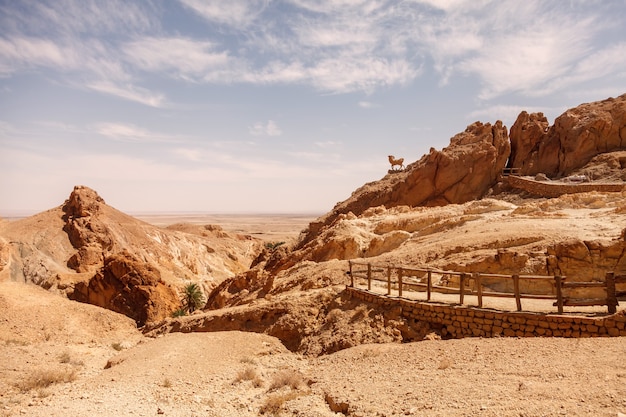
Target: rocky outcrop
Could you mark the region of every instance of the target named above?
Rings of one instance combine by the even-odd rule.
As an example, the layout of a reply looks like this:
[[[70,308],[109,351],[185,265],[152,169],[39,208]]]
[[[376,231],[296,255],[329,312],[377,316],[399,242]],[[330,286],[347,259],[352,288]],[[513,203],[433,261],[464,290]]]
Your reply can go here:
[[[125,315],[135,320],[140,327],[149,322],[159,321],[167,317],[180,306],[176,291],[162,281],[159,270],[147,263],[139,261],[126,251],[118,254],[109,256],[104,260],[104,265],[89,281],[76,283],[73,292],[68,295],[71,299],[99,306]]]
[[[333,211],[310,225],[307,231],[297,246],[302,247],[320,234],[322,228],[336,221],[340,215],[350,213],[358,216],[369,208],[379,206],[392,207],[405,205],[412,206],[436,206],[454,203],[462,203],[483,197],[497,181],[505,165],[510,153],[510,146],[506,127],[499,120],[495,124],[476,122],[468,126],[465,131],[458,134],[451,138],[450,145],[441,151],[431,148],[430,152],[415,163],[408,165],[404,172],[389,174],[381,180],[367,184],[355,191],[350,198],[334,207]]]
[[[604,281],[606,272],[615,271],[626,271],[626,243],[623,239],[611,241],[593,241],[569,240],[549,247],[547,251],[547,266],[550,274],[567,276],[569,281]]]
[[[67,266],[80,273],[90,271],[102,265],[104,254],[113,249],[113,239],[107,227],[100,219],[101,205],[105,204],[104,200],[93,190],[84,186],[76,186],[62,207],[65,223],[64,228],[72,245],[78,251],[68,259]]]
[[[522,175],[534,175],[538,173],[544,173],[551,177],[562,177],[585,165],[596,155],[626,148],[626,94],[597,102],[583,104],[567,111],[556,119],[554,125],[549,127],[547,120],[542,113],[529,114],[523,111],[519,116],[510,131],[511,155],[508,167],[520,169]]]
[[[28,218],[0,224],[0,280],[5,279],[34,283],[48,289],[128,315],[139,323],[163,318],[178,307],[178,299],[175,289],[194,281],[207,293],[227,278],[247,270],[262,246],[259,240],[243,235],[232,235],[215,226],[207,225],[175,225],[167,229],[156,227],[127,215],[106,204],[96,191],[84,186],[76,186],[63,205]]]

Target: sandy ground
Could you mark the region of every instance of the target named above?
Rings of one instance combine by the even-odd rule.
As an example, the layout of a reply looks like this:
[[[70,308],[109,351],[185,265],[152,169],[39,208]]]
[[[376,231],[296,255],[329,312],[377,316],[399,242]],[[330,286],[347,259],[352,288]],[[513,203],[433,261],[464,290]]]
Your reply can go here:
[[[265,335],[236,332],[169,334],[154,339],[143,336],[127,317],[92,306],[73,302],[33,285],[5,282],[0,284],[0,416],[243,416],[276,415],[309,417],[348,416],[622,416],[626,411],[626,342],[624,338],[572,339],[542,338],[525,339],[513,338],[433,340],[404,344],[363,345],[318,358],[308,357],[290,352],[276,339]],[[224,230],[257,232],[269,239],[296,236],[309,219],[299,218],[286,220],[249,217],[240,227],[233,219],[222,219]],[[221,224],[214,219],[200,223]]]

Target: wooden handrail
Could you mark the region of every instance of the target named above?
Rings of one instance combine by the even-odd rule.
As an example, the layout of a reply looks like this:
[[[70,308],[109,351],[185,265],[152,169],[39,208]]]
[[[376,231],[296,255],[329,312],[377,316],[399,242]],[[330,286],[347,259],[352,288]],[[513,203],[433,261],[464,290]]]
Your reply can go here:
[[[393,284],[397,284],[398,297],[403,297],[405,287],[425,289],[427,301],[431,301],[433,292],[444,293],[457,293],[459,297],[459,303],[463,304],[467,295],[477,296],[478,307],[482,307],[484,297],[515,298],[517,311],[522,311],[522,299],[555,300],[554,304],[557,308],[558,313],[562,314],[565,306],[580,306],[607,305],[609,313],[615,313],[618,305],[617,296],[626,295],[626,291],[616,291],[615,283],[626,283],[626,274],[617,275],[612,272],[607,273],[604,282],[597,281],[591,282],[566,282],[566,277],[558,275],[552,276],[480,273],[476,272],[471,273],[455,271],[448,271],[427,267],[414,267],[390,265],[382,266],[364,262],[357,262],[350,260],[348,273],[351,277],[350,286],[354,287],[357,283],[355,279],[366,279],[368,291],[372,291],[372,281],[386,282],[386,295],[391,296]],[[553,282],[555,291],[555,295],[541,294],[522,294],[520,283],[523,280],[541,280]],[[484,291],[482,278],[492,278],[509,279],[513,281],[513,293],[491,291]],[[604,288],[607,294],[606,298],[573,298],[565,295],[563,291],[576,288]],[[459,276],[459,288],[437,285],[433,285],[433,274]],[[417,282],[411,278],[416,276],[427,281]],[[395,269],[397,281],[393,281],[392,276]],[[366,268],[355,270],[353,266],[360,266]]]

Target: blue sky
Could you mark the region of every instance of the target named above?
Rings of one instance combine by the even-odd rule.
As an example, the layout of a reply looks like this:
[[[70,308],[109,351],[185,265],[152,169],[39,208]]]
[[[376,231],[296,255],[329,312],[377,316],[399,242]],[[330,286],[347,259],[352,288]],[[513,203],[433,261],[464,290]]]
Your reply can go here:
[[[91,186],[112,206],[130,213],[173,211],[236,213],[271,212],[323,213],[348,197],[357,187],[386,175],[388,154],[415,162],[432,147],[440,149],[448,145],[451,137],[476,120],[492,123],[501,119],[509,129],[520,110],[542,111],[551,121],[569,107],[626,93],[626,5],[625,1],[335,0],[136,0],[0,0],[0,216],[44,210],[62,204],[76,184]]]

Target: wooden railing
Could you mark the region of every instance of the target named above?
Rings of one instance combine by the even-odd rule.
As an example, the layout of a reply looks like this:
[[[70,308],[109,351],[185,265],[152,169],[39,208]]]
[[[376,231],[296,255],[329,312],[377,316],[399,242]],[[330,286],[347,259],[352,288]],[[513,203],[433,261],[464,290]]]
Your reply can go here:
[[[567,282],[564,276],[514,275],[481,273],[475,272],[471,273],[452,271],[445,271],[432,268],[397,266],[378,266],[368,263],[349,261],[349,269],[348,274],[351,278],[350,286],[355,287],[358,279],[366,280],[368,291],[372,291],[372,281],[386,282],[386,295],[391,295],[392,287],[397,289],[399,297],[403,297],[403,291],[407,289],[426,291],[426,300],[431,301],[433,292],[459,295],[459,304],[464,304],[465,296],[473,295],[477,297],[478,307],[483,307],[483,297],[515,298],[517,311],[522,311],[522,299],[555,300],[552,306],[556,306],[559,313],[563,313],[564,306],[600,306],[607,305],[609,313],[616,313],[618,304],[618,297],[626,297],[626,291],[616,291],[616,283],[626,283],[626,275],[616,275],[612,272],[607,273],[603,282]],[[551,284],[554,289],[554,294],[532,294],[521,292],[521,281],[541,281]],[[605,290],[607,297],[593,298],[576,298],[564,294],[569,290],[580,288],[601,288]],[[513,292],[500,292],[491,290],[483,285],[484,278],[494,279],[511,280],[513,285]],[[434,285],[433,274],[439,275],[443,277],[458,277],[458,286]]]

